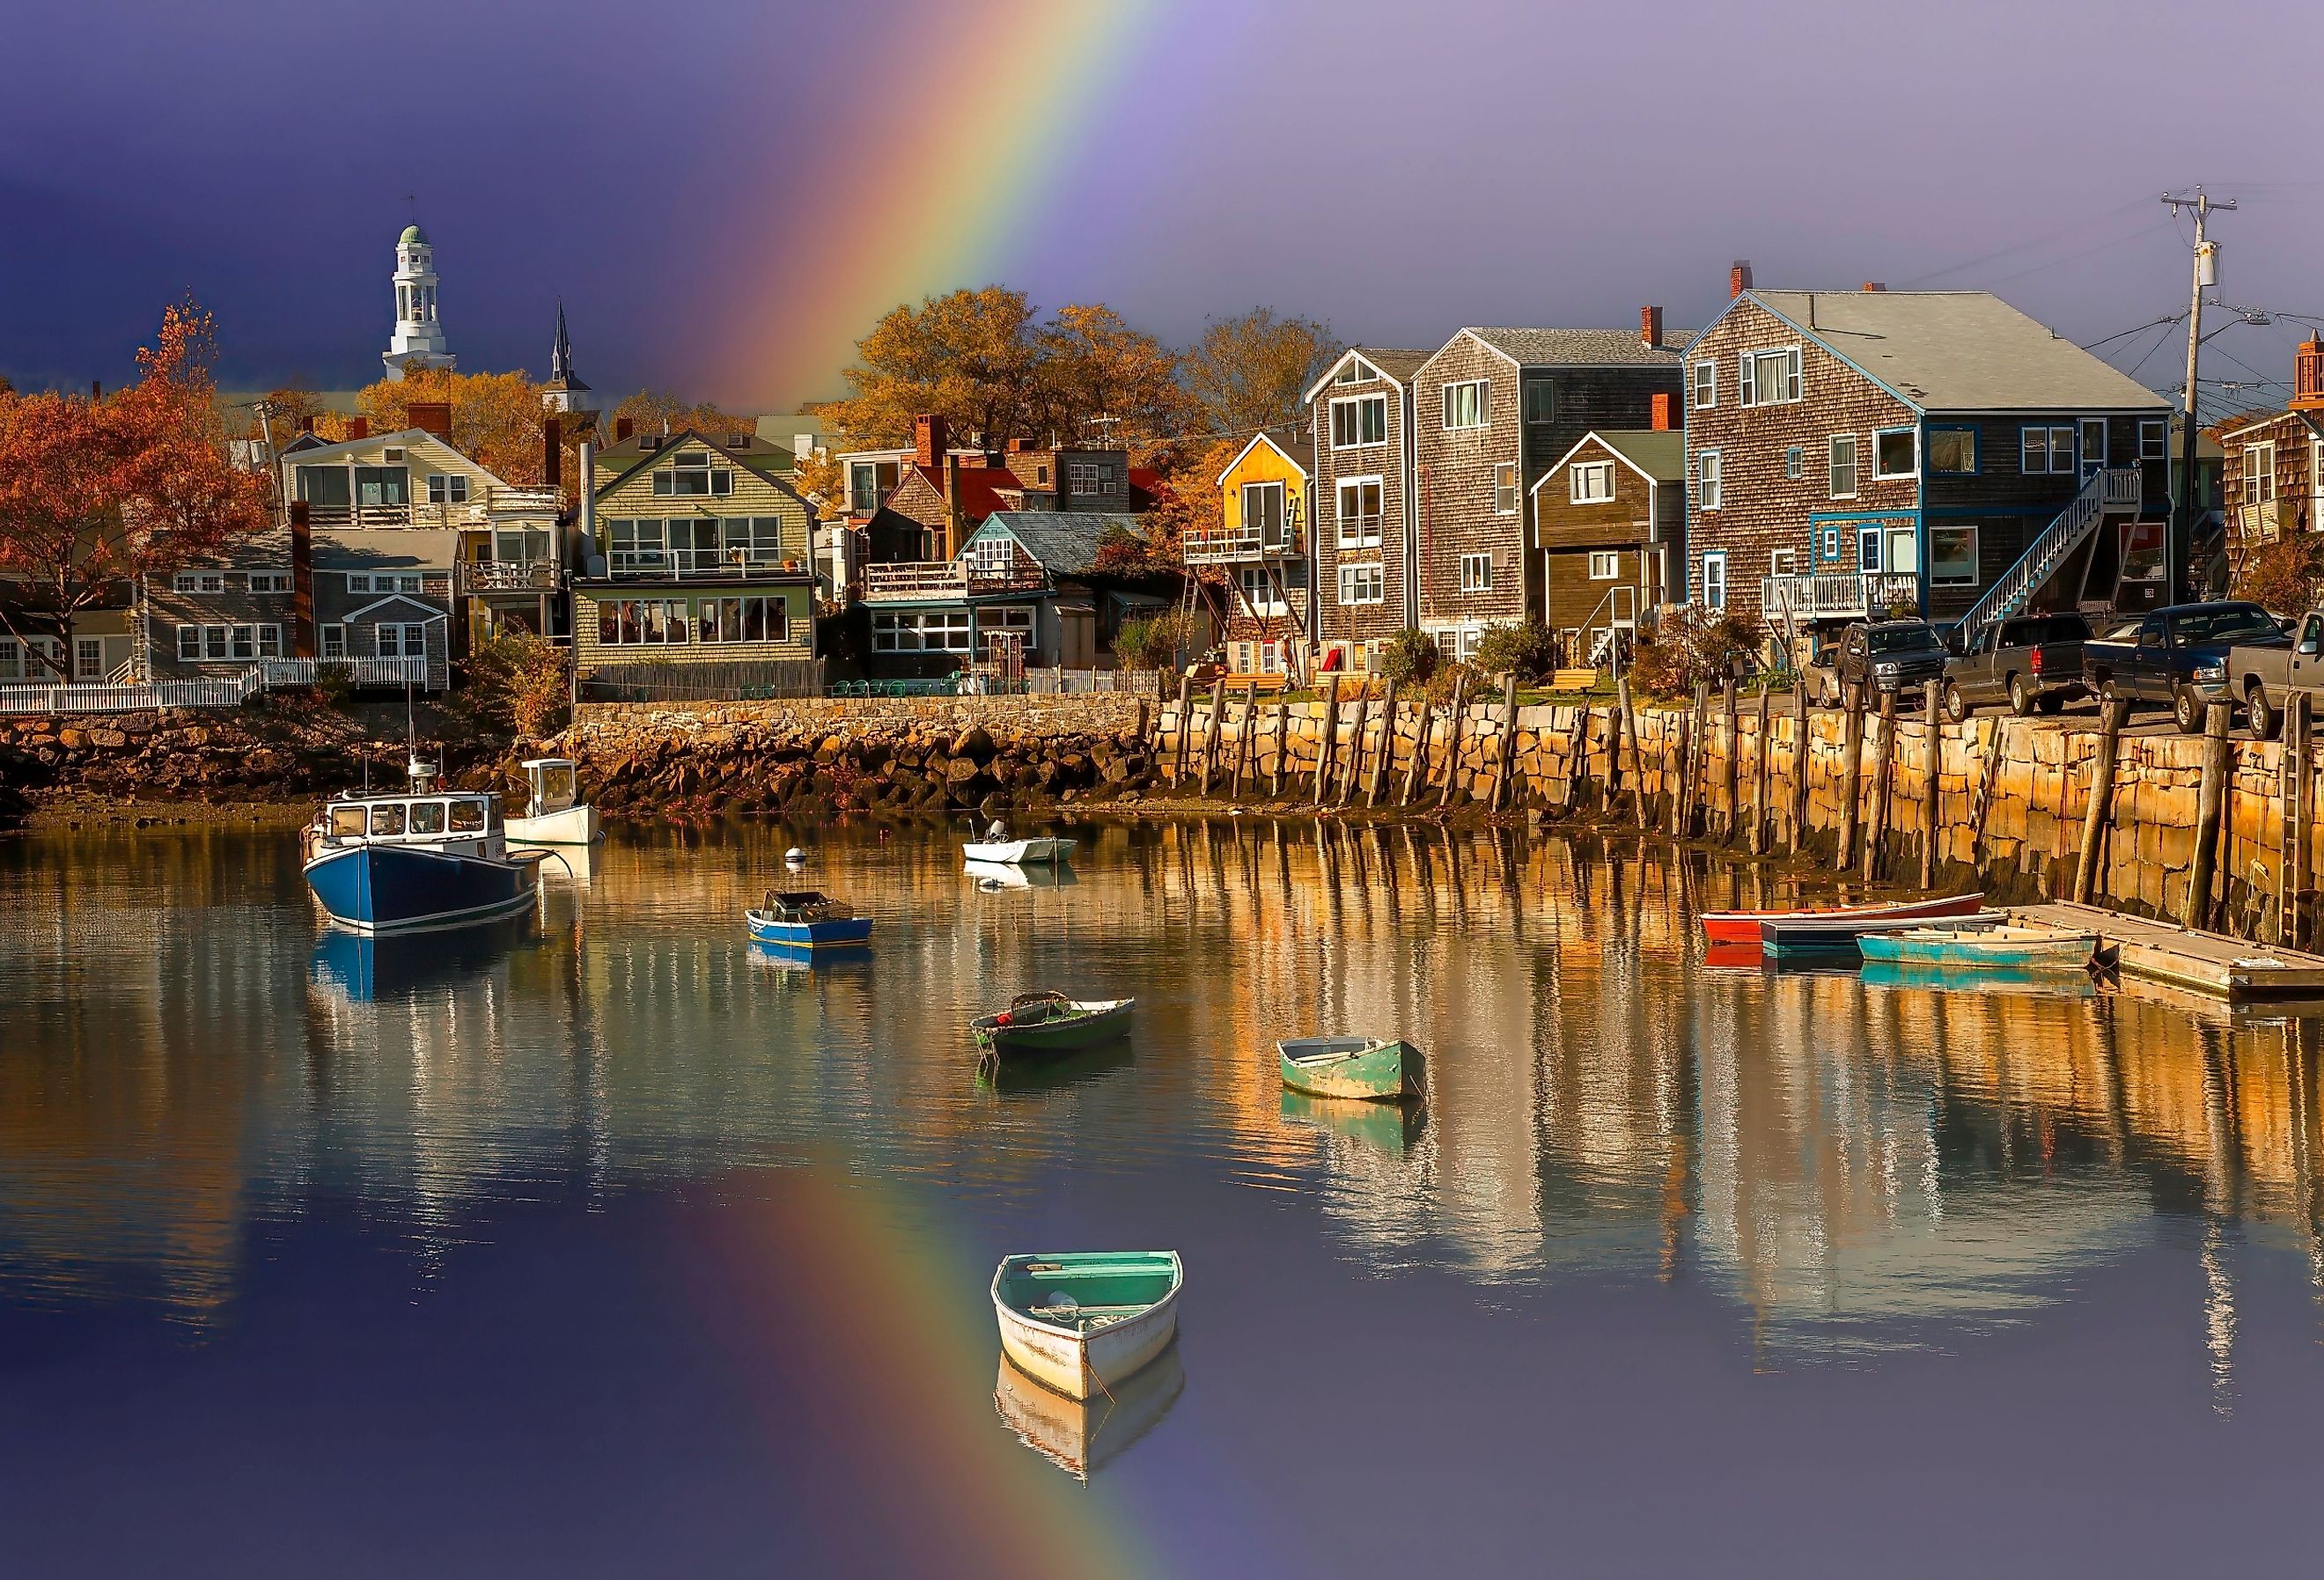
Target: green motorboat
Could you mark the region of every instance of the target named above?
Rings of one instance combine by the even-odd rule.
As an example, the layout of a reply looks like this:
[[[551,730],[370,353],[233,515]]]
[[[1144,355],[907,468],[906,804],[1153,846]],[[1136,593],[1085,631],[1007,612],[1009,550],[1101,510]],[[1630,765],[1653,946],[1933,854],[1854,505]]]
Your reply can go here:
[[[1319,1096],[1387,1101],[1422,1096],[1425,1092],[1424,1059],[1419,1050],[1405,1041],[1355,1036],[1328,1036],[1280,1040],[1277,1045],[1281,1079],[1286,1087]]]
[[[1005,1011],[976,1018],[970,1026],[979,1049],[992,1056],[1052,1056],[1089,1049],[1126,1036],[1136,1000],[1078,1001],[1052,991],[1018,994]]]

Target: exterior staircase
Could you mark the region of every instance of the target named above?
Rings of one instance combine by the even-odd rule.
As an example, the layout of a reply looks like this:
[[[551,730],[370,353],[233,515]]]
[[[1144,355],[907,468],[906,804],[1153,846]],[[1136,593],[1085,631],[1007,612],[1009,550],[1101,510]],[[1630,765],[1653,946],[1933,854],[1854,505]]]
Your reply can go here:
[[[1985,628],[2024,611],[2032,598],[2070,556],[2092,536],[2107,514],[2138,511],[2143,501],[2143,478],[2138,468],[2108,468],[2094,472],[2070,503],[2029,543],[2021,557],[1959,621],[1959,629],[1965,646],[1973,649]]]

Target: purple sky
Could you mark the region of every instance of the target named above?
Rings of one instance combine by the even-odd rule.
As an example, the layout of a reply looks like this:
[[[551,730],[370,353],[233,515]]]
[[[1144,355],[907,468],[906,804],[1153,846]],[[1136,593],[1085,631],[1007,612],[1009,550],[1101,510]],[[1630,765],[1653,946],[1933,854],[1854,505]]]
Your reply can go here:
[[[1649,300],[1688,326],[1716,310],[1730,258],[1750,257],[1762,285],[1988,287],[2078,339],[2091,340],[2183,307],[2188,254],[2155,195],[2199,180],[2244,203],[2218,222],[2227,301],[2324,316],[2324,188],[2297,106],[2313,102],[2313,51],[2290,47],[2283,4],[1968,4],[1929,11],[1849,4],[1546,5],[1514,0],[1161,0],[1064,175],[1028,204],[999,274],[1046,303],[1101,298],[1175,342],[1212,315],[1264,304],[1328,319],[1342,338],[1434,345],[1461,323],[1628,324]],[[881,95],[887,62],[977,23],[978,3],[705,4],[671,12],[602,3],[343,7],[258,0],[189,8],[87,0],[14,17],[0,131],[0,369],[23,383],[121,378],[164,300],[189,289],[219,313],[229,386],[290,380],[342,387],[375,374],[387,334],[390,252],[411,190],[438,247],[447,330],[465,368],[545,367],[555,297],[566,298],[583,375],[615,393],[647,383],[768,410],[835,389],[709,387],[723,331],[765,274],[766,218],[899,106]],[[2304,325],[2230,328],[2206,375],[2283,379]],[[945,180],[956,125],[929,127],[927,164],[860,192],[860,203],[909,202],[915,182]],[[983,85],[972,115],[1003,115],[1054,66],[1028,46],[1026,80]],[[844,246],[848,212],[801,212],[785,246]],[[2176,377],[2167,345],[2141,371],[2150,383]],[[2281,397],[2257,388],[2221,397],[2235,406]],[[2131,339],[2126,366],[2163,335]]]

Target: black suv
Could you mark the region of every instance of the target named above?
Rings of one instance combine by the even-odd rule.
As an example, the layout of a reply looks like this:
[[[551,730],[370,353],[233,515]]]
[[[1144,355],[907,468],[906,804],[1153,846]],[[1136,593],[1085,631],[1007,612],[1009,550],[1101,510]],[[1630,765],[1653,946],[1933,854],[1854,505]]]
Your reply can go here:
[[[1849,625],[1843,633],[1834,666],[1836,684],[1842,688],[1856,684],[1868,692],[1894,693],[1915,689],[1928,680],[1943,680],[1949,653],[1934,628],[1923,620],[1892,620]]]

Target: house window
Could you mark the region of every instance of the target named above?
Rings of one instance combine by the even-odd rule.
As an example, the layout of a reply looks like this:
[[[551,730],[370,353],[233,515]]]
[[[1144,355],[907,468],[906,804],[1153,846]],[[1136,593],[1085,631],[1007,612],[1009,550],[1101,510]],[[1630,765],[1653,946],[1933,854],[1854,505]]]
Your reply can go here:
[[[176,627],[176,641],[177,657],[180,662],[197,662],[200,661],[202,649],[201,626],[188,624],[181,624]],[[7,655],[13,659],[14,648],[13,643],[8,645]]]
[[[1727,600],[1726,555],[1724,551],[1709,551],[1702,557],[1702,602],[1706,607],[1715,610],[1725,610]]]
[[[1842,547],[1842,533],[1840,526],[1826,526],[1822,531],[1821,559],[1827,563],[1838,563],[1841,558]]]
[[[95,638],[77,638],[75,643],[74,674],[76,679],[85,680],[99,680],[104,673],[102,640]]]
[[[1570,499],[1574,504],[1610,503],[1615,497],[1614,465],[1610,462],[1577,463],[1570,468]]]
[[[1912,478],[1917,475],[1916,438],[1914,429],[1893,429],[1875,431],[1874,476],[1877,479]]]
[[[1978,528],[1974,524],[1931,526],[1930,530],[1929,568],[1932,585],[1973,586],[1978,579]]]
[[[232,626],[218,624],[203,626],[202,656],[206,661],[225,661],[229,659],[231,651]]]
[[[1715,450],[1698,451],[1698,506],[1702,511],[1714,511],[1721,508],[1723,501],[1723,470],[1720,451]]]
[[[2107,424],[2104,418],[2087,418],[2080,420],[2080,462],[2085,472],[2104,468],[2108,459]]]
[[[1545,425],[1555,421],[1554,385],[1548,379],[1536,379],[1523,383],[1523,420],[1528,425]]]
[[[376,656],[383,659],[410,658],[423,659],[427,656],[426,624],[420,623],[383,623],[374,627]]]
[[[1338,543],[1342,548],[1376,547],[1382,541],[1382,483],[1379,477],[1345,479],[1337,485],[1338,519]]]
[[[1286,486],[1280,480],[1244,484],[1240,496],[1242,528],[1256,534],[1262,549],[1278,550],[1286,546],[1288,539],[1286,512]]]
[[[1286,614],[1289,606],[1286,594],[1277,587],[1268,567],[1245,565],[1237,568],[1239,587],[1244,604],[1253,615],[1261,617]]]
[[[1447,430],[1486,428],[1489,420],[1489,380],[1475,380],[1447,384],[1443,390],[1443,427]]]
[[[616,574],[632,571],[662,569],[668,564],[665,523],[661,519],[614,520],[608,522],[610,568]]]
[[[1620,572],[1618,551],[1592,551],[1588,554],[1587,573],[1590,580],[1598,581],[1618,579]]]
[[[172,591],[180,593],[217,594],[225,591],[225,575],[218,571],[180,571],[172,576]]]
[[[1769,570],[1770,577],[1787,577],[1796,573],[1797,550],[1789,548],[1771,550]]]
[[[1833,499],[1853,498],[1858,492],[1857,440],[1855,434],[1832,435],[1829,441],[1829,494]]]
[[[696,602],[696,641],[706,643],[788,641],[788,609],[785,599],[779,595],[704,597]]]
[[[782,559],[782,520],[778,517],[733,517],[715,522],[723,561],[727,564],[762,567],[779,565]]]
[[[2021,430],[2021,470],[2024,475],[2070,474],[2075,471],[2075,433],[2072,425],[2026,427]]]
[[[713,466],[713,457],[706,451],[682,455],[669,467],[653,475],[652,493],[657,495],[679,496],[716,496],[732,494],[733,474],[730,468]]]
[[[2245,446],[2242,458],[2244,490],[2246,503],[2259,504],[2273,503],[2276,497],[2276,483],[2274,461],[2275,446],[2272,441]]]
[[[1494,470],[1494,510],[1499,514],[1517,514],[1521,507],[1517,465],[1513,462],[1496,463]]]
[[[1784,454],[1784,475],[1787,480],[1800,480],[1803,475],[1803,451],[1802,447],[1793,446],[1787,448]]]
[[[401,467],[354,467],[355,502],[359,506],[398,507],[409,505],[408,468]]]
[[[1382,566],[1375,562],[1342,565],[1339,568],[1339,601],[1342,605],[1376,605],[1384,602],[1384,571]]]
[[[1979,469],[1976,429],[1965,427],[1930,428],[1926,434],[1927,468],[1932,474],[1952,475],[1976,475]]]
[[[1692,405],[1699,410],[1715,407],[1717,401],[1717,366],[1714,361],[1706,360],[1694,363],[1692,368]]]
[[[1330,403],[1333,448],[1348,448],[1386,442],[1386,394],[1336,399]]]
[[[1797,402],[1802,397],[1801,351],[1797,346],[1780,350],[1743,352],[1739,356],[1739,404],[1748,407]]]
[[[251,661],[257,656],[255,628],[245,624],[239,624],[229,627],[231,657],[237,661]]]
[[[346,628],[343,624],[334,624],[321,626],[318,633],[320,656],[326,659],[344,659],[346,655]]]
[[[468,501],[470,478],[464,475],[430,474],[426,476],[429,502],[432,504],[462,504]]]
[[[2165,419],[2144,419],[2139,423],[2139,456],[2142,460],[2161,460],[2168,458],[2169,423]]]
[[[1489,552],[1462,554],[1460,563],[1461,591],[1464,594],[1487,593],[1492,588],[1492,559]]]
[[[971,651],[970,634],[971,616],[967,610],[916,612],[874,613],[872,625],[872,644],[875,651],[904,652],[921,651],[966,653]]]
[[[877,462],[852,462],[849,467],[848,502],[851,513],[868,514],[878,508],[882,494],[880,476],[881,468]]]
[[[289,573],[254,573],[250,574],[247,579],[249,591],[253,593],[286,593],[291,590],[291,578]]]

